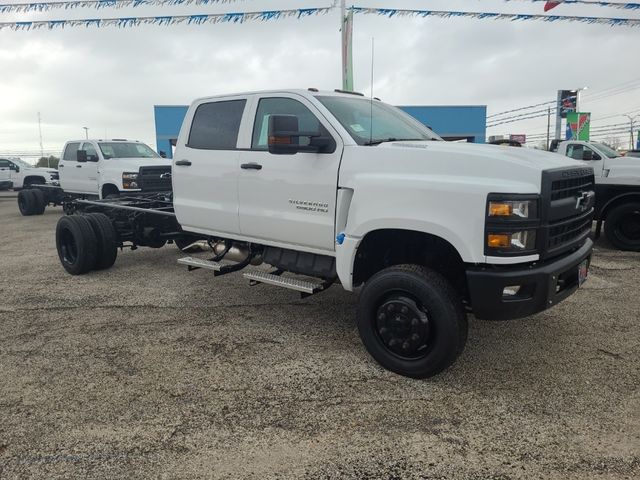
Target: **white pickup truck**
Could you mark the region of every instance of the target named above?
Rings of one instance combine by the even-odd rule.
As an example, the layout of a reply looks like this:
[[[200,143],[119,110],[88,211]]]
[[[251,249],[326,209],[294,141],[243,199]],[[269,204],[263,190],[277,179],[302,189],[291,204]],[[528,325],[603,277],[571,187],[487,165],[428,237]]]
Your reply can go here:
[[[72,275],[113,266],[118,247],[205,238],[212,249],[211,258],[185,257],[177,261],[191,269],[209,269],[217,276],[241,270],[251,285],[269,284],[313,295],[336,283],[348,291],[360,291],[356,322],[365,347],[382,366],[404,375],[420,378],[434,375],[453,363],[466,344],[468,311],[479,318],[504,319],[524,317],[549,308],[571,295],[586,279],[592,248],[590,236],[594,201],[592,169],[546,152],[445,142],[423,125],[393,106],[350,93],[310,89],[245,93],[196,100],[190,107],[179,134],[173,166],[173,192],[130,199],[76,200],[76,214],[60,218],[55,235],[61,264]]]
[[[58,165],[59,187],[33,185],[31,189],[21,192],[18,197],[18,206],[23,215],[42,214],[47,205],[66,205],[75,198],[105,198],[145,191],[169,190],[171,185],[171,165],[169,160],[162,158],[143,142],[119,139],[103,140],[85,140],[67,141]]]
[[[0,158],[0,188],[6,189],[10,188],[17,190],[35,185],[44,184],[55,184],[58,180],[58,171],[52,168],[36,167],[16,157],[8,157],[4,158]]]
[[[619,250],[640,251],[640,158],[623,156],[603,143],[570,140],[559,144],[557,153],[564,155],[594,169],[595,176],[596,192],[595,220],[597,221],[596,236],[600,234],[603,221],[606,238]]]

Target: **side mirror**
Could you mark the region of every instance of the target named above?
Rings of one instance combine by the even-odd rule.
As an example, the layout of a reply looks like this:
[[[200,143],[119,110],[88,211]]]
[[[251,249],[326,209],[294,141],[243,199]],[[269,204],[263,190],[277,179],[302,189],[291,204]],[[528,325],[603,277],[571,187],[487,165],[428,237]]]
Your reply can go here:
[[[293,115],[271,115],[269,118],[268,131],[268,151],[273,154],[294,154],[298,152],[312,152],[331,153],[335,151],[336,145],[335,140],[330,136],[325,136],[319,131],[299,131],[299,120],[297,116]],[[299,137],[308,137],[309,141],[307,145],[300,144]]]
[[[293,115],[271,115],[268,120],[268,151],[272,154],[296,154],[299,150],[299,121],[297,116]]]
[[[17,173],[21,172],[20,171],[20,167],[17,165],[13,164],[10,168],[10,170],[13,170]]]
[[[593,160],[593,152],[590,150],[584,150],[583,153],[582,160],[589,161]]]
[[[161,158],[167,158],[166,152],[161,150],[161,151],[158,152]]]
[[[83,162],[87,162],[87,154],[85,150],[78,150],[77,153],[77,161],[83,163]]]

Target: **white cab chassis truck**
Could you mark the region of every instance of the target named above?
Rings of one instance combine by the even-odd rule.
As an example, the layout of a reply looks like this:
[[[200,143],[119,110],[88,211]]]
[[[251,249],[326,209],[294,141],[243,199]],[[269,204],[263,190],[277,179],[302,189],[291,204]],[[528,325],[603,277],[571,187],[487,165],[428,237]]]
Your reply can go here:
[[[595,176],[596,205],[595,203],[596,237],[600,235],[603,221],[605,235],[612,245],[621,250],[634,251],[640,251],[640,158],[622,156],[616,151],[601,143],[580,141],[566,141],[559,144],[558,153],[578,161],[579,163],[593,168]]]
[[[398,108],[348,92],[322,92],[312,89],[259,92],[198,99],[189,108],[179,135],[173,163],[172,192],[143,196],[134,199],[76,200],[76,213],[60,218],[55,236],[61,264],[71,275],[109,267],[115,262],[117,248],[173,241],[186,246],[195,239],[205,239],[212,250],[210,258],[184,257],[177,261],[191,270],[206,269],[218,276],[242,270],[250,285],[267,284],[299,291],[303,296],[320,293],[335,283],[348,291],[358,291],[357,324],[364,346],[382,366],[403,375],[419,378],[433,376],[453,363],[463,349],[467,335],[467,312],[483,319],[509,319],[527,316],[551,307],[571,295],[586,279],[593,244],[589,237],[594,208],[593,170],[556,155],[523,149],[448,143]]]
[[[162,158],[143,142],[120,139],[102,140],[85,139],[66,142],[56,173],[56,182],[46,185],[32,184],[30,189],[20,192],[18,196],[18,207],[23,215],[34,215],[43,213],[47,205],[63,205],[64,209],[72,208],[72,201],[77,198],[103,198],[166,190],[171,189],[171,165],[169,160]]]

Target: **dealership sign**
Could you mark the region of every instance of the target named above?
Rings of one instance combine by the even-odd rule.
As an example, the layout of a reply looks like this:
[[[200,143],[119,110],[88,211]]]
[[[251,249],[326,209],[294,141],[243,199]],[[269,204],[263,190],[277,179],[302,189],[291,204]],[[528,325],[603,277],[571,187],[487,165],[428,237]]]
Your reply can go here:
[[[589,141],[590,137],[590,113],[582,113],[575,112],[567,114],[567,139]]]

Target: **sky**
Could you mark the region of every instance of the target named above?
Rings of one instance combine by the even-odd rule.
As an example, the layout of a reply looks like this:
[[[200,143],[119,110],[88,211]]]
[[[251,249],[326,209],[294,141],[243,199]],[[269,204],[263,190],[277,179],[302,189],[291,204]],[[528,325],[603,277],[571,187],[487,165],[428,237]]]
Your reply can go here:
[[[339,10],[302,20],[288,19],[260,23],[92,28],[25,31],[0,30],[0,154],[39,152],[38,111],[40,115],[44,153],[58,155],[65,141],[84,137],[86,125],[92,138],[133,138],[155,146],[153,105],[186,105],[198,97],[254,90],[316,87],[322,89],[341,88]],[[640,28],[602,26],[563,22],[545,23],[463,19],[386,18],[357,14],[354,21],[354,90],[371,93],[371,41],[375,42],[373,94],[388,103],[400,105],[487,105],[488,115],[554,100],[558,89],[589,88],[581,93],[581,111],[592,112],[592,128],[629,123],[622,113],[635,114],[640,128]],[[111,9],[57,9],[50,12],[0,14],[0,22],[29,20],[195,14],[330,6],[334,0],[241,0],[210,5],[164,6]],[[371,7],[530,13],[542,13],[544,2],[487,0],[359,0],[355,5]],[[640,18],[640,11],[562,4],[550,14]],[[547,116],[489,128],[488,135],[518,133],[545,135]],[[617,135],[622,146],[627,146],[629,135],[623,133],[599,135],[603,140]],[[0,0],[0,4],[21,2],[25,0]]]

